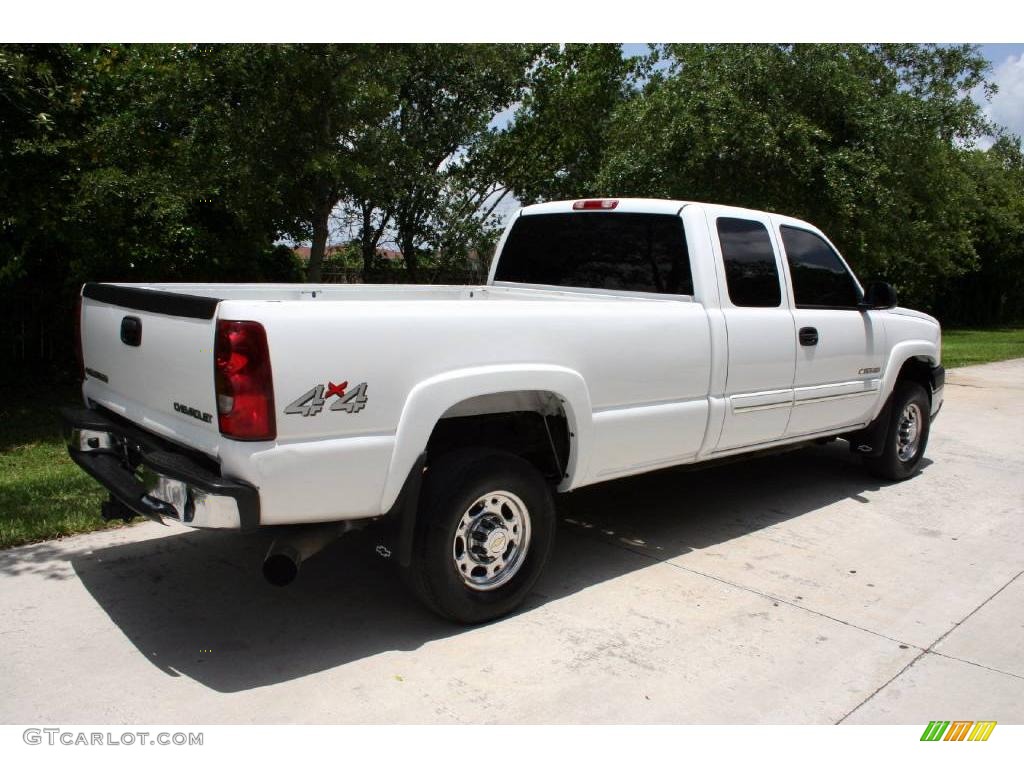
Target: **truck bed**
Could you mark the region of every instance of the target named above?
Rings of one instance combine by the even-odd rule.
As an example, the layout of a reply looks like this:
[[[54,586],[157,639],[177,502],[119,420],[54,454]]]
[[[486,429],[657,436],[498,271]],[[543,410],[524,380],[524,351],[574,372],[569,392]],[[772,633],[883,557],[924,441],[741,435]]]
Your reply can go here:
[[[571,386],[580,393],[576,429],[588,436],[585,453],[572,457],[566,488],[687,460],[700,450],[707,416],[711,353],[707,313],[689,297],[641,296],[604,291],[470,286],[405,286],[138,284],[88,288],[83,292],[82,317],[86,400],[163,438],[201,452],[218,462],[225,474],[264,487],[266,522],[293,522],[377,515],[393,498],[415,458],[419,437],[402,437],[410,430],[430,430],[454,403],[431,400],[433,388],[452,376],[466,382],[466,397],[474,397],[473,381],[494,391],[526,389],[556,393]],[[274,442],[240,442],[223,438],[218,429],[214,377],[213,346],[217,321],[256,321],[266,329],[273,374],[278,430]],[[345,382],[350,390],[365,383],[368,403],[358,413],[324,410],[308,417],[286,411],[317,387]],[[117,341],[126,316],[141,322],[141,344],[134,346]],[[300,495],[319,497],[307,510],[295,511],[290,500]],[[347,487],[344,499],[332,495],[331,487]],[[329,475],[336,481],[329,487],[318,480]]]
[[[231,300],[268,301],[417,301],[429,300],[444,301],[477,299],[551,301],[609,299],[636,301],[652,300],[667,301],[692,301],[691,297],[660,294],[638,294],[633,291],[602,290],[581,288],[541,288],[470,285],[334,284],[258,283],[104,283],[91,285],[94,292],[101,287],[201,297],[219,302]]]

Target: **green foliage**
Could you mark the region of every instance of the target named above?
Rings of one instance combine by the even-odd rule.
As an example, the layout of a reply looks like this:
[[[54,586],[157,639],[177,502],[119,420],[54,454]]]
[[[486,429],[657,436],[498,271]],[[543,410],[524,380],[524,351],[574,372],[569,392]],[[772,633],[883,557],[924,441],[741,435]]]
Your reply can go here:
[[[986,90],[986,63],[973,46],[869,45],[654,45],[649,56],[625,60],[620,45],[0,45],[0,354],[52,374],[69,368],[71,311],[78,286],[85,280],[294,280],[305,276],[296,260],[276,242],[311,240],[310,278],[317,278],[333,218],[343,213],[359,246],[345,265],[370,280],[383,273],[375,253],[380,242],[397,241],[413,281],[420,263],[433,276],[466,270],[468,253],[482,275],[497,237],[496,206],[511,196],[527,202],[598,195],[664,196],[739,204],[802,216],[826,230],[864,278],[889,277],[908,302],[953,321],[1000,322],[1023,317],[1024,185],[1019,140],[1003,136],[987,153],[970,148],[976,137],[993,132],[969,94]],[[494,120],[513,111],[510,127]],[[26,371],[4,365],[4,376]]]
[[[228,47],[192,46],[24,46],[0,47],[1,88],[0,177],[0,288],[4,299],[0,306],[6,353],[32,363],[39,371],[5,370],[3,376],[67,373],[70,350],[72,305],[79,286],[85,280],[233,280],[296,279],[293,258],[273,246],[292,213],[269,172],[263,154],[251,151],[236,122],[224,105],[241,103],[230,95],[232,78],[244,79],[244,51]]]
[[[962,272],[974,263],[968,227],[971,186],[962,169],[953,139],[971,140],[984,128],[977,108],[954,84],[970,88],[979,82],[986,62],[966,51],[952,58],[941,49],[923,46],[879,47],[851,45],[667,45],[657,53],[666,67],[652,76],[639,95],[618,109],[612,120],[611,142],[598,182],[604,192],[703,200],[776,211],[808,219],[826,230],[862,275],[887,275],[918,299],[931,291],[937,274]],[[946,79],[936,80],[939,69],[948,73]]]
[[[389,189],[389,197],[376,205],[392,215],[397,239],[411,277],[414,281],[420,253],[427,245],[448,254],[461,253],[494,235],[487,228],[487,216],[478,215],[496,189],[488,164],[491,158],[481,148],[494,133],[488,127],[494,117],[512,105],[523,94],[530,65],[542,50],[542,46],[511,44],[474,44],[460,45],[419,44],[403,46],[390,63],[399,69],[393,109],[375,136],[389,149],[386,166],[371,167],[366,175],[379,189]]]
[[[970,238],[977,258],[972,268],[962,275],[940,275],[941,287],[935,306],[937,312],[966,324],[981,325],[1024,319],[1024,159],[1019,142],[1004,135],[987,151],[970,151],[959,153],[963,168],[972,185],[969,200]]]
[[[500,156],[501,178],[518,198],[525,203],[596,195],[599,190],[598,175],[607,157],[612,118],[630,99],[640,69],[637,63],[623,58],[619,44],[569,44],[545,48],[531,75],[529,87],[515,116],[514,127],[497,138],[493,151]]]
[[[547,48],[510,130],[495,143],[508,162],[498,170],[504,182],[525,202],[588,196],[633,196],[701,200],[775,211],[808,219],[827,231],[863,278],[884,277],[896,284],[907,302],[957,320],[967,308],[952,290],[960,278],[976,282],[996,270],[1024,274],[1016,211],[1024,194],[998,148],[985,153],[968,149],[977,138],[1000,129],[987,123],[971,92],[993,90],[984,78],[989,66],[974,46],[887,45],[672,45],[655,46],[645,59],[623,62],[617,46],[569,46]],[[993,293],[986,305],[999,309],[984,321],[1021,316],[1019,283],[999,285],[985,278]],[[1003,138],[997,147],[1020,147],[1016,139]]]

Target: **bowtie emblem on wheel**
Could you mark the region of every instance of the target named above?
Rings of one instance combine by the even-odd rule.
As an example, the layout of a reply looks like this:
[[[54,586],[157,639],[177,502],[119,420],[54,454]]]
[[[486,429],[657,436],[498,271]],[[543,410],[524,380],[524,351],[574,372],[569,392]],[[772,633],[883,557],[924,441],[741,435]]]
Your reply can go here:
[[[348,381],[346,380],[337,385],[330,381],[325,385],[319,384],[305,392],[298,398],[285,407],[284,413],[290,415],[313,416],[321,412],[329,399],[335,397],[328,410],[335,411],[342,411],[352,414],[359,413],[366,405],[368,400],[367,395],[367,385],[364,381],[348,391]]]

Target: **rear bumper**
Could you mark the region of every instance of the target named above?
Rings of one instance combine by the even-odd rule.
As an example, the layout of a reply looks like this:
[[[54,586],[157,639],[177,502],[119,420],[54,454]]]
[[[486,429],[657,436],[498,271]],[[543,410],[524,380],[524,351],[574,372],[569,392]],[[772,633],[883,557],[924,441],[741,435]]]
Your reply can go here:
[[[61,411],[65,438],[70,456],[79,466],[103,485],[114,498],[138,514],[161,521],[171,519],[192,527],[240,529],[254,528],[260,524],[260,498],[257,488],[241,481],[224,479],[210,463],[192,457],[185,451],[137,427],[112,418],[97,410],[85,408],[66,408]]]

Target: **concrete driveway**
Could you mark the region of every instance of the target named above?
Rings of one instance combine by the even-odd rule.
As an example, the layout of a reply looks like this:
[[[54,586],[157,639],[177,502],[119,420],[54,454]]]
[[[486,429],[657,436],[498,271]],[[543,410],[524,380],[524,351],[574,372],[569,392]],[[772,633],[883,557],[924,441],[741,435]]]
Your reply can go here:
[[[536,591],[519,614],[488,626],[466,629],[433,618],[406,594],[389,564],[372,554],[372,542],[355,533],[307,564],[295,585],[283,590],[266,586],[258,573],[267,538],[165,528],[151,523],[0,552],[0,721],[11,723],[89,723],[456,722],[889,723],[924,724],[933,719],[1024,721],[1024,359],[953,371],[920,475],[899,485],[882,485],[865,474],[842,442],[703,471],[674,471],[602,485],[559,499],[563,519],[555,555]]]

